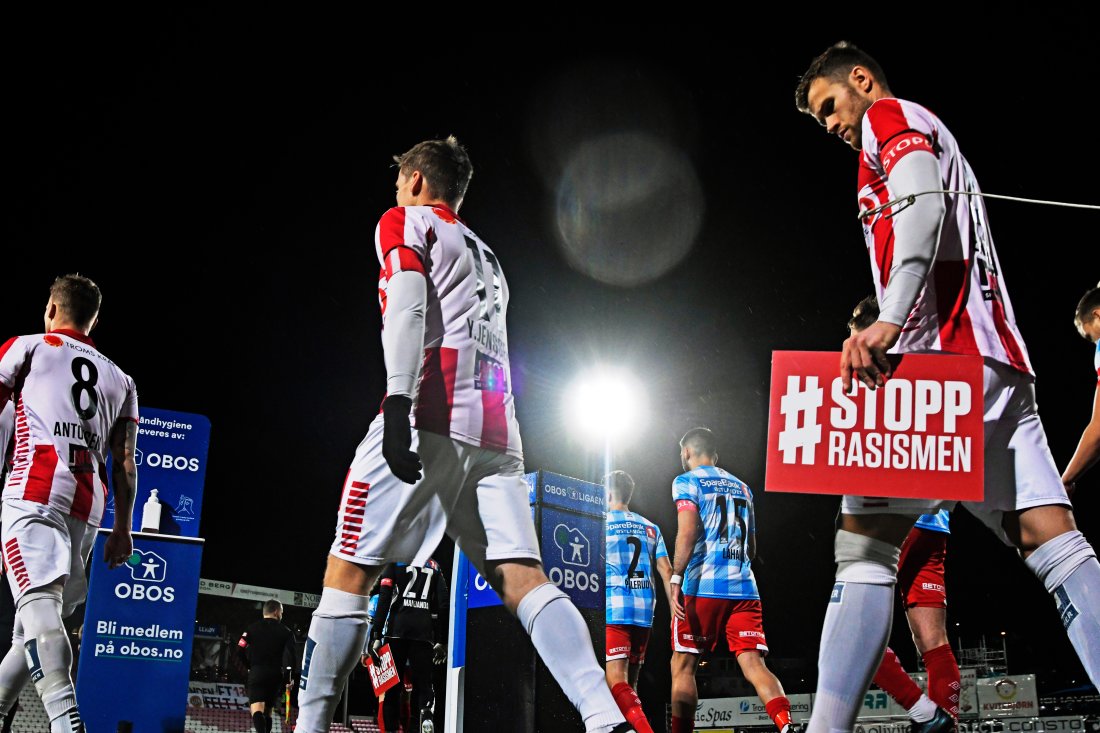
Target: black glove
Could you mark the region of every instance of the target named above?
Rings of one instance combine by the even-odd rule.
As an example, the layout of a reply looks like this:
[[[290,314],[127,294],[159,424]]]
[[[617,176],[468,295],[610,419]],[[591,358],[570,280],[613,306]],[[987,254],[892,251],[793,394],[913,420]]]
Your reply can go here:
[[[410,416],[412,405],[411,399],[405,396],[388,396],[383,403],[384,430],[383,435],[382,453],[394,476],[406,483],[415,484],[421,477],[422,464],[418,455],[410,450],[411,434]]]

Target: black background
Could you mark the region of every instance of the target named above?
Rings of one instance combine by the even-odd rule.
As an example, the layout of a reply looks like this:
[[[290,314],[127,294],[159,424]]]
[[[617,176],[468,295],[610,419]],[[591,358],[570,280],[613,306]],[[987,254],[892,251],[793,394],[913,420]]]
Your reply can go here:
[[[773,658],[814,660],[833,569],[831,540],[838,499],[762,492],[771,350],[838,350],[850,308],[872,289],[854,202],[856,155],[793,108],[793,86],[814,54],[845,37],[879,58],[897,95],[927,105],[951,127],[987,193],[1100,204],[1093,118],[1097,53],[1087,17],[1065,15],[1015,20],[1016,28],[945,24],[925,9],[905,34],[882,17],[841,24],[702,22],[693,28],[561,20],[474,33],[427,12],[395,19],[250,15],[198,9],[172,16],[45,15],[13,21],[5,32],[4,263],[0,333],[38,332],[49,284],[58,273],[78,271],[96,279],[105,294],[96,344],[136,379],[142,405],[206,414],[213,424],[202,519],[204,577],[319,593],[342,477],[384,391],[372,230],[393,200],[393,155],[428,137],[456,134],[470,152],[476,173],[461,214],[499,256],[512,289],[508,333],[527,465],[594,480],[602,473],[598,447],[579,441],[561,418],[561,391],[580,367],[607,360],[630,369],[649,388],[650,420],[642,436],[616,458],[640,485],[631,507],[662,525],[671,549],[676,522],[668,488],[679,467],[677,440],[690,427],[707,424],[721,439],[721,464],[756,489],[760,547],[756,568]],[[658,280],[628,289],[604,285],[571,269],[556,246],[553,185],[547,186],[538,132],[554,122],[559,95],[588,82],[572,112],[590,107],[595,131],[656,130],[688,156],[702,188],[706,214],[691,254]],[[1089,416],[1095,387],[1091,347],[1071,325],[1076,300],[1100,278],[1094,232],[1100,213],[990,200],[988,207],[1006,282],[1038,376],[1039,403],[1055,460],[1064,467]],[[1080,669],[1041,584],[964,511],[955,515],[948,565],[949,620],[954,642],[1006,644],[1012,672],[1051,671],[1080,680]],[[642,696],[667,699],[667,610],[661,602]],[[1100,472],[1093,471],[1074,498],[1080,526],[1095,542]],[[641,106],[617,108],[590,91],[601,86],[660,89]],[[910,668],[916,659],[899,615],[892,642]],[[790,692],[812,691],[812,678],[793,672],[783,680]]]

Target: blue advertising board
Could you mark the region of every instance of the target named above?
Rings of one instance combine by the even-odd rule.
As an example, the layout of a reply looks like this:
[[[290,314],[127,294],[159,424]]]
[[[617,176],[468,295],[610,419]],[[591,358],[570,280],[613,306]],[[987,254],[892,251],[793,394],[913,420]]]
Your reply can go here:
[[[545,506],[541,510],[540,544],[544,568],[549,579],[567,594],[578,608],[603,611],[605,607],[604,577],[606,568],[605,555],[605,519],[602,514],[599,518],[567,512]]]
[[[115,731],[120,721],[131,721],[134,731],[145,733],[184,732],[184,728],[203,540],[134,532],[134,552],[125,564],[111,571],[103,561],[103,549],[109,531],[100,529],[94,543],[76,685],[81,714],[89,731]]]
[[[546,471],[539,472],[525,475],[529,488],[530,503],[536,503],[542,506],[552,506],[601,518],[605,518],[607,507],[605,490],[603,486],[590,482]]]
[[[136,459],[139,477],[138,489],[134,510],[135,529],[140,529],[143,507],[154,488],[162,507],[159,534],[198,537],[204,481],[211,429],[210,420],[201,415],[140,406]],[[114,494],[112,490],[101,524],[103,528],[113,528],[115,516]]]

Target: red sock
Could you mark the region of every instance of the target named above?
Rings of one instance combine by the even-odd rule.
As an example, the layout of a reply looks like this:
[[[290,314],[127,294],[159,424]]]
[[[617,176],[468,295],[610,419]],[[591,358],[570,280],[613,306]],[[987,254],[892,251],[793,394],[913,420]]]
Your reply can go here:
[[[874,684],[883,690],[907,710],[913,707],[923,694],[920,688],[904,670],[895,652],[888,647],[878,670],[873,679]]]
[[[960,672],[952,650],[948,643],[939,647],[927,651],[922,655],[928,674],[928,684],[929,696],[934,702],[957,718],[959,711],[958,707],[961,684]]]
[[[611,691],[617,705],[626,719],[635,729],[639,733],[654,733],[642,709],[640,700],[634,689],[627,682],[620,682],[612,687]]]
[[[683,718],[672,716],[671,720],[672,726],[671,733],[693,733],[694,729],[694,719]]]
[[[781,733],[791,723],[790,706],[790,702],[788,698],[784,696],[780,696],[772,699],[765,704],[767,713]]]

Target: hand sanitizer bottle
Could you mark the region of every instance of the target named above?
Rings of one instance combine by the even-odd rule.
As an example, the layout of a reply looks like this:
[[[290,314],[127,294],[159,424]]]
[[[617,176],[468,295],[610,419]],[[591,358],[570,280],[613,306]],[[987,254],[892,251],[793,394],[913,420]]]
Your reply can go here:
[[[141,532],[159,533],[162,509],[162,506],[158,498],[158,489],[151,489],[151,494],[143,508],[141,527]]]

